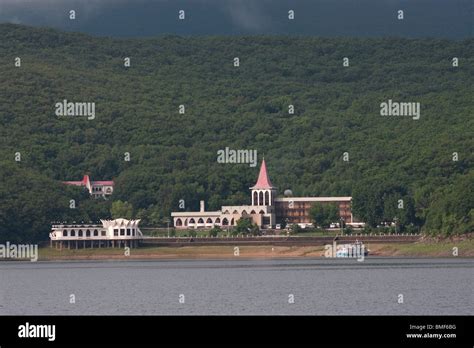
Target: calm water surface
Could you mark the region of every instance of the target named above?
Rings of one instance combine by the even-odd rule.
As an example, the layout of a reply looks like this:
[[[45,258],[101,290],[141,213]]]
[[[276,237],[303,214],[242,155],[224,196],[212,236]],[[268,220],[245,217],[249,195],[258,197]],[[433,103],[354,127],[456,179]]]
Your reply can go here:
[[[270,314],[341,315],[389,314],[398,315],[439,315],[474,314],[474,259],[410,259],[368,258],[363,262],[346,259],[264,260],[111,261],[45,262],[0,262],[0,315],[141,315],[205,315],[209,314],[234,315]],[[75,304],[70,304],[71,294],[75,295]],[[403,294],[403,303],[398,303],[399,294]],[[184,304],[179,302],[180,295],[184,295]],[[291,293],[294,297],[294,303],[289,303]]]

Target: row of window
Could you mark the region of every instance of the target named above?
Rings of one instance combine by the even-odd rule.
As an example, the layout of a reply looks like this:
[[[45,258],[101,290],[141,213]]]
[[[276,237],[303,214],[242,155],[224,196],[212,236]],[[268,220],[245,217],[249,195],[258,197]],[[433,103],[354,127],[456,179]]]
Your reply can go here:
[[[125,229],[124,228],[120,229],[114,229],[114,236],[132,236],[136,236],[136,229],[134,228],[130,229],[130,228]]]
[[[108,194],[112,193],[112,189],[110,187],[106,188],[105,188],[101,186],[95,186],[93,187],[92,188],[92,192],[97,192],[102,193],[100,192],[105,191],[106,194]]]
[[[78,230],[77,233],[77,237],[90,237],[94,236],[95,237],[102,236],[106,236],[106,230],[103,230],[99,231],[96,229],[92,231],[90,230]],[[114,236],[136,236],[137,232],[135,228],[132,229],[128,228],[126,229],[114,229]],[[67,230],[63,230],[63,237],[76,237],[76,230],[73,229],[69,231]]]
[[[253,205],[263,205],[265,206],[270,205],[270,198],[269,193],[267,190],[265,193],[261,192],[259,194],[256,192],[253,193]]]
[[[288,214],[293,215],[297,214],[304,215],[309,215],[309,209],[291,208],[285,209],[279,208],[276,211],[278,216],[279,215],[284,215]],[[342,215],[350,215],[352,211],[344,209],[339,209],[339,214]]]
[[[77,231],[77,237],[89,237],[93,236],[95,237],[99,236],[99,232],[98,230],[92,230],[94,231],[86,230],[85,233],[81,230]],[[68,231],[69,230],[63,230],[63,237],[76,237],[76,230],[72,230]],[[101,230],[100,233],[101,236],[106,236],[106,232],[105,230]]]
[[[247,211],[245,210],[244,209],[241,213],[241,215],[248,215]],[[250,211],[250,215],[252,215],[257,214],[255,210],[251,210],[253,211]],[[257,213],[260,214],[265,214],[265,211],[261,210]],[[222,213],[224,214],[230,214],[229,210],[227,210]],[[234,214],[238,214],[240,213],[236,210],[235,210],[231,213]]]
[[[208,218],[206,221],[207,224],[220,224],[222,219],[218,218],[213,222],[211,218]],[[194,218],[192,218],[188,221],[186,218],[184,221],[184,226],[186,226],[189,224],[195,224],[196,222]],[[183,221],[179,218],[177,219],[176,220],[176,226],[183,226]],[[229,225],[229,220],[225,217],[222,221],[222,225],[225,226]],[[204,220],[203,218],[199,218],[197,222],[199,224],[204,224]],[[230,225],[234,225],[234,219],[231,219]]]
[[[278,209],[286,209],[284,208],[291,209],[310,209],[314,203],[310,202],[299,202],[293,201],[292,204],[293,208],[290,208],[290,202],[277,202],[276,207]],[[340,203],[335,204],[341,209],[350,209],[351,205],[350,201],[346,203],[344,202]],[[332,202],[324,202],[321,204],[332,204]]]

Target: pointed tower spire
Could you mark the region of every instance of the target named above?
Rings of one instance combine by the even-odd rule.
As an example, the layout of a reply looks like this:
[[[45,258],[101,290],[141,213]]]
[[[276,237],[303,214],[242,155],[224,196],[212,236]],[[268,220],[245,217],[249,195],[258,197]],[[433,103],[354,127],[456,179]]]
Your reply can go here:
[[[83,176],[83,180],[82,181],[84,185],[88,189],[91,194],[92,194],[92,188],[89,175],[87,175],[87,174]]]
[[[257,182],[256,183],[251,189],[271,189],[275,188],[272,184],[269,177],[267,170],[265,159],[263,158]]]

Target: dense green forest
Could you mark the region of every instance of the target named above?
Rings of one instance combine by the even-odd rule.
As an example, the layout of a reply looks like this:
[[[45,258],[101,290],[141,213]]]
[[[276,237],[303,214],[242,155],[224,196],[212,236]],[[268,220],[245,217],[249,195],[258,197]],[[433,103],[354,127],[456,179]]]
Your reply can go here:
[[[47,239],[51,221],[92,221],[109,217],[113,201],[123,201],[145,224],[160,225],[178,205],[179,200],[184,199],[187,210],[197,210],[201,199],[206,200],[208,209],[217,209],[222,204],[250,203],[249,188],[255,181],[259,169],[245,164],[221,164],[216,161],[217,151],[225,148],[258,150],[259,163],[264,153],[272,181],[280,190],[291,189],[294,195],[353,195],[355,212],[373,225],[396,216],[402,223],[420,226],[425,232],[448,234],[470,232],[474,226],[473,122],[474,99],[474,40],[454,41],[434,39],[359,39],[303,37],[189,37],[165,36],[149,39],[112,39],[3,23],[0,33],[0,240],[25,241]],[[86,172],[95,180],[116,180],[116,190],[109,200],[91,200],[81,189],[62,185],[60,180],[80,180]],[[421,118],[380,116],[380,104],[388,99],[421,103]],[[84,117],[59,117],[55,115],[55,103],[65,100],[76,102],[96,102],[96,118],[91,120]],[[131,57],[131,67],[124,67],[124,57]],[[452,57],[459,57],[459,67],[452,67]],[[21,57],[21,67],[15,67],[15,57]],[[349,57],[349,67],[343,67],[343,57]],[[178,112],[179,104],[185,105],[185,115]],[[76,200],[76,210],[69,207],[70,199]],[[234,67],[234,57],[239,57],[240,67]],[[294,105],[294,115],[287,112],[290,104]],[[401,211],[397,205],[400,198],[405,204]],[[21,154],[21,161],[14,161],[17,153]],[[131,161],[123,160],[128,151]],[[345,151],[350,159],[344,162]]]

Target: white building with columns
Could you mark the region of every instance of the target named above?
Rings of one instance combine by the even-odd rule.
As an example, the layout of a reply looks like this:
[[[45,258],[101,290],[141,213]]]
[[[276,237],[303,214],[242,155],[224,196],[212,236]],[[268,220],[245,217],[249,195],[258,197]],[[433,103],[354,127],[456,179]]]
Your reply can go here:
[[[222,206],[220,211],[205,211],[205,207],[204,200],[200,202],[200,212],[171,212],[175,228],[211,228],[215,226],[223,227],[236,225],[237,221],[243,217],[252,219],[254,223],[261,227],[270,227],[275,225],[275,214],[274,201],[276,197],[276,187],[273,186],[268,175],[265,160],[263,159],[260,169],[259,177],[255,185],[250,187],[252,200],[252,205],[226,206]]]
[[[128,246],[130,247],[137,246],[139,240],[143,239],[143,235],[138,226],[140,220],[130,220],[119,218],[112,220],[101,220],[102,225],[94,224],[56,224],[52,226],[52,230],[49,235],[51,242],[62,248],[64,246],[68,248],[74,248],[90,246],[91,247],[113,247]]]

